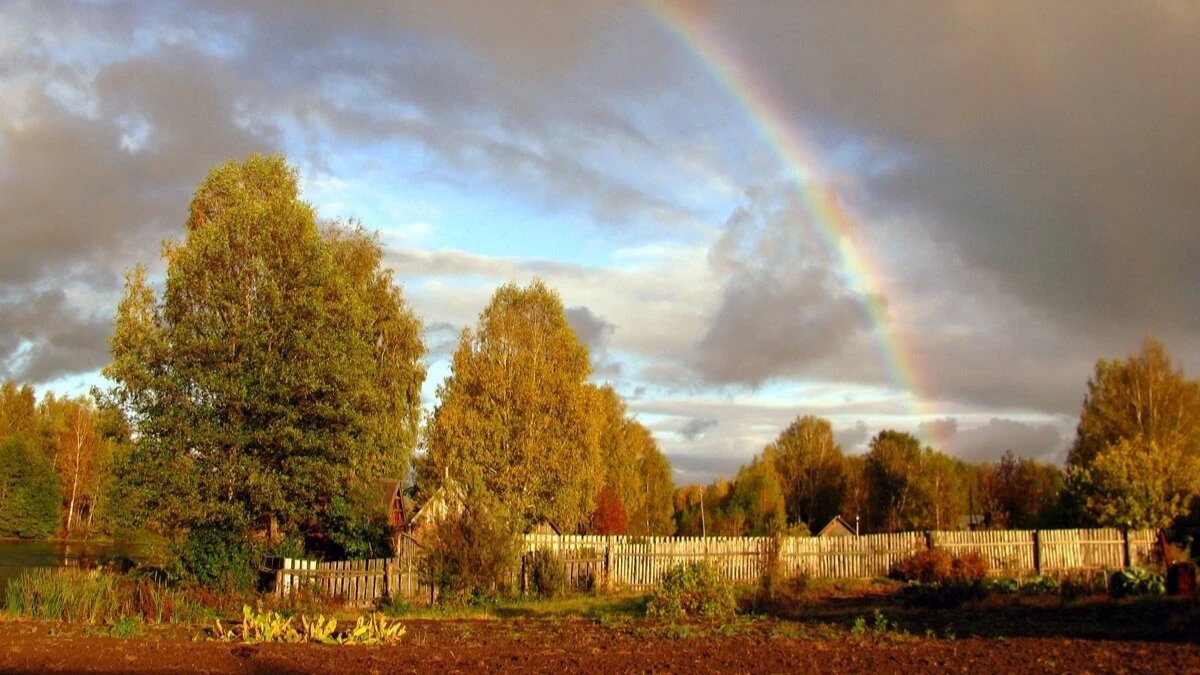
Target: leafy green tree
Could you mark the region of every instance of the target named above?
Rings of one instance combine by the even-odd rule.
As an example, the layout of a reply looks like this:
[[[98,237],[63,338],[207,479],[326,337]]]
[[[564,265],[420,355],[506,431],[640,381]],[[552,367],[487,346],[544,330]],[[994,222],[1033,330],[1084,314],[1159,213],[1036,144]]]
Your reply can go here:
[[[523,289],[512,283],[498,288],[473,330],[464,330],[452,362],[452,373],[438,389],[439,401],[427,430],[427,451],[421,466],[421,483],[434,486],[447,474],[464,485],[479,486],[527,523],[546,517],[562,531],[575,531],[587,522],[604,481],[599,441],[600,425],[594,404],[597,399],[586,379],[590,371],[588,351],[567,323],[560,296],[538,280]]]
[[[97,472],[104,469],[102,454],[106,451],[96,427],[97,412],[91,400],[84,398],[57,397],[47,393],[38,407],[39,423],[42,428],[43,448],[53,459],[60,481],[64,502],[62,509],[65,513],[63,520],[65,533],[72,533],[80,525],[78,517],[94,499],[93,489],[98,481]]]
[[[755,536],[767,536],[777,534],[787,527],[787,515],[783,491],[777,474],[771,462],[761,458],[756,458],[751,463],[740,470],[735,481],[729,508],[732,512],[744,514],[745,520],[745,531],[740,533]]]
[[[1194,459],[1186,456],[1178,447],[1160,447],[1155,443],[1139,439],[1124,439],[1107,447],[1092,457],[1086,466],[1071,466],[1068,473],[1069,489],[1078,496],[1087,513],[1097,525],[1124,528],[1166,528],[1177,518],[1188,513],[1191,500],[1200,490],[1200,467]]]
[[[194,528],[277,540],[301,530],[338,495],[364,493],[371,479],[405,470],[415,442],[419,389],[424,376],[420,326],[387,272],[382,270],[379,243],[360,229],[334,225],[323,233],[312,207],[300,199],[296,172],[281,158],[256,156],[213,169],[198,189],[190,205],[185,239],[164,245],[168,271],[161,302],[139,266],[127,274],[126,295],[120,303],[111,342],[113,361],[103,373],[116,384],[107,399],[121,408],[134,428],[134,448],[118,467],[126,479],[117,494],[154,529],[176,536]]]
[[[639,425],[646,439],[646,449],[639,458],[639,471],[644,483],[644,496],[639,509],[631,514],[630,533],[637,535],[671,536],[676,530],[672,501],[675,490],[671,467],[666,457],[658,447],[648,429]]]
[[[860,530],[869,526],[869,520],[868,515],[871,509],[870,494],[866,473],[866,459],[864,455],[850,455],[845,457],[843,479],[843,486],[840,515],[849,523],[859,522]]]
[[[30,385],[20,385],[7,379],[0,387],[0,441],[15,437],[20,437],[33,442],[38,430],[37,402],[34,390]]]
[[[910,434],[891,430],[882,430],[870,441],[869,450],[865,458],[864,474],[870,501],[866,517],[869,531],[895,531],[915,528],[921,521],[921,504],[922,500],[920,478],[923,455],[919,440]]]
[[[639,535],[670,535],[675,529],[672,507],[674,488],[670,465],[658,446],[650,430],[629,415],[625,405],[612,387],[606,385],[595,389],[596,401],[596,413],[600,419],[599,447],[603,465],[605,488],[613,490],[628,516],[628,533]]]
[[[1195,475],[1200,464],[1200,381],[1190,380],[1174,365],[1160,342],[1147,336],[1140,352],[1123,359],[1098,361],[1085,398],[1076,437],[1068,461],[1068,487],[1064,500],[1083,511],[1083,517],[1106,525],[1159,527],[1176,517],[1188,515],[1200,494],[1200,482]]]
[[[805,523],[810,531],[815,531],[839,513],[844,487],[844,457],[841,449],[834,439],[831,423],[827,420],[811,416],[796,418],[764,451],[764,456],[770,460],[778,474],[787,506],[788,519],[795,523]]]
[[[18,435],[11,437],[0,443],[0,536],[14,536],[26,538],[45,538],[54,533],[60,526],[61,491],[52,458],[44,453],[30,441]]]
[[[999,529],[1039,529],[1061,526],[1060,503],[1064,480],[1063,472],[1057,467],[1026,458],[1017,459],[1010,449],[995,465],[989,464],[984,467],[983,488],[980,501],[987,526]]]
[[[1107,448],[1124,440],[1143,439],[1146,447],[1177,448],[1187,456],[1200,456],[1200,381],[1190,380],[1172,362],[1161,343],[1152,337],[1146,337],[1139,353],[1131,354],[1125,359],[1099,360],[1089,381],[1075,440],[1067,464],[1074,466],[1085,466],[1098,454]]]
[[[623,514],[644,512],[645,487],[639,468],[641,457],[646,450],[646,438],[641,434],[642,426],[629,417],[625,405],[613,388],[608,384],[594,389],[594,413],[598,416],[599,432],[599,450],[604,476],[604,489],[612,492],[612,499],[619,503]]]
[[[869,453],[864,458],[863,473],[868,499],[866,522],[868,531],[895,531],[921,529],[957,529],[966,501],[964,486],[969,473],[968,465],[927,447],[922,448],[918,439],[909,434],[892,430],[882,430],[871,440]]]
[[[965,512],[966,503],[965,482],[971,469],[963,462],[927,447],[923,452],[920,470],[918,476],[919,514],[918,527],[939,530],[951,530],[959,528],[961,515]]]

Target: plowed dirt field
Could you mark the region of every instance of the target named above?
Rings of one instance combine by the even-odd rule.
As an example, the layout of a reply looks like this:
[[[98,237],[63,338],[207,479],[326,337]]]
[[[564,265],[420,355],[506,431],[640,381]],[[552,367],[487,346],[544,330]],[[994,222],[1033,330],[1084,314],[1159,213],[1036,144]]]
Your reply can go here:
[[[826,637],[807,634],[784,622],[759,621],[730,631],[701,626],[668,633],[635,620],[616,627],[582,619],[536,620],[418,620],[407,622],[407,636],[397,646],[247,645],[199,639],[200,629],[174,628],[125,639],[92,635],[85,629],[38,622],[12,621],[0,622],[0,672],[82,672],[131,673],[194,672],[219,673],[348,673],[569,672],[602,673],[637,672],[820,672],[915,673],[938,672],[999,673],[1069,672],[1078,673],[1200,673],[1200,647],[1194,643],[1019,637],[1003,639],[970,637],[948,638],[913,637],[908,634]]]

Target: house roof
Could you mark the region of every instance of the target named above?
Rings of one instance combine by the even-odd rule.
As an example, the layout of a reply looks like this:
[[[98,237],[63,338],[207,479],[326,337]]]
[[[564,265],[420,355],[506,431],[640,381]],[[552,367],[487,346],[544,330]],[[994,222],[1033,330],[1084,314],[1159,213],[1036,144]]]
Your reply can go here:
[[[817,536],[834,536],[857,535],[853,527],[839,515],[832,518],[826,526],[821,529]]]
[[[390,509],[392,502],[396,495],[401,490],[402,482],[400,479],[390,478],[381,478],[376,481],[378,499],[378,503],[387,509]]]
[[[413,516],[411,522],[417,524],[428,521],[435,521],[444,516],[451,505],[465,506],[465,499],[464,494],[458,484],[447,476],[440,487],[430,496]]]

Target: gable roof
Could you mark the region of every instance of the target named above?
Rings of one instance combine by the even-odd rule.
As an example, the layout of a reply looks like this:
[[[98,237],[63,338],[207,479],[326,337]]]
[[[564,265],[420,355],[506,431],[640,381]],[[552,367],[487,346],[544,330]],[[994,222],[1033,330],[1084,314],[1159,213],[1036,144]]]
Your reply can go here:
[[[429,497],[411,519],[413,525],[440,520],[452,510],[461,511],[465,504],[465,496],[458,484],[447,476],[440,487]]]
[[[858,536],[854,528],[839,515],[831,519],[827,525],[816,535],[822,537],[837,536]]]

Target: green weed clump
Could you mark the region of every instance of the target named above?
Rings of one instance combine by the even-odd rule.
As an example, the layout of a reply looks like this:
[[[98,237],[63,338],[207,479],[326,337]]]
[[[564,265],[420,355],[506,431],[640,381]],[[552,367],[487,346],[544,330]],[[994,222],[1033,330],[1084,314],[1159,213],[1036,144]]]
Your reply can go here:
[[[672,619],[695,617],[714,619],[728,618],[734,614],[736,609],[736,600],[732,584],[723,576],[715,564],[708,561],[698,561],[678,566],[664,574],[662,581],[649,597],[646,610],[647,616]]]
[[[214,623],[215,635],[219,640],[253,643],[312,643],[346,645],[385,645],[398,643],[407,630],[400,622],[391,620],[377,612],[358,618],[354,626],[346,631],[339,633],[336,618],[319,615],[312,617],[285,617],[278,612],[252,609],[249,605],[243,605],[243,621],[227,629],[219,620]]]
[[[1143,568],[1129,568],[1115,572],[1112,576],[1110,582],[1110,589],[1113,596],[1118,598],[1125,597],[1149,595],[1162,595],[1165,591],[1165,583],[1162,575]]]

